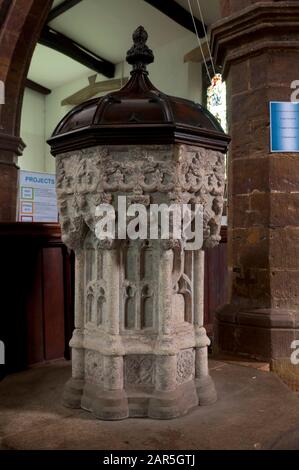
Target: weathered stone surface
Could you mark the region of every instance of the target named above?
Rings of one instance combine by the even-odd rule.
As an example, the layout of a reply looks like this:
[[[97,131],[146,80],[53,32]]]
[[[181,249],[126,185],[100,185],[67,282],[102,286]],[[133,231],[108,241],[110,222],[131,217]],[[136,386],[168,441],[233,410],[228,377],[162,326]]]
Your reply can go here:
[[[238,267],[242,270],[256,268],[264,269],[269,266],[268,253],[268,232],[264,227],[258,226],[260,227],[251,227],[246,229],[240,228],[235,228],[232,233],[233,251],[232,250],[233,256],[234,268]]]
[[[247,194],[256,191],[264,192],[269,190],[269,162],[268,158],[257,159],[251,158],[246,159],[241,159],[235,160],[231,163],[232,167],[232,176],[233,178],[231,191],[233,196],[236,195]]]
[[[287,1],[272,1],[264,2],[227,0],[222,2],[224,18],[211,29],[212,46],[227,78],[230,109],[228,113],[229,124],[232,140],[229,162],[229,225],[229,269],[231,273],[231,303],[218,312],[218,343],[221,350],[246,354],[269,360],[290,355],[291,340],[298,336],[298,323],[291,321],[294,312],[298,311],[299,286],[298,269],[299,187],[298,183],[299,165],[298,155],[290,153],[270,153],[270,124],[269,101],[291,101],[291,81],[296,80],[298,57],[296,50],[299,44],[298,25],[299,6],[297,2]],[[263,313],[265,308],[269,310],[268,314]]]
[[[221,153],[194,147],[182,146],[166,146],[128,147],[114,146],[114,149],[107,147],[92,148],[80,151],[73,154],[62,154],[57,157],[57,190],[63,236],[65,243],[75,248],[77,243],[81,243],[80,238],[85,224],[90,230],[94,230],[96,221],[95,209],[98,204],[112,201],[111,193],[118,194],[129,194],[136,202],[149,203],[149,193],[151,203],[196,203],[201,204],[205,207],[204,226],[204,246],[212,246],[220,241],[221,218],[223,202],[222,196],[224,191],[224,157]]]
[[[232,94],[231,102],[231,111],[230,109],[231,122],[240,122],[242,123],[253,120],[251,119],[263,118],[266,114],[268,110],[268,103],[265,98],[265,94],[267,97],[268,89],[264,87],[256,90],[251,89],[243,93],[237,94]],[[240,79],[239,75],[235,76],[235,80]]]
[[[246,195],[236,195],[233,202],[233,206],[231,203],[229,210],[229,219],[231,224],[235,227],[243,227],[247,226],[247,222],[249,217],[250,211],[250,195],[244,194]]]
[[[298,160],[298,154],[288,153],[290,154],[275,154],[271,159],[269,165],[269,172],[270,170],[269,179],[272,190],[283,192],[294,192],[298,191],[299,183]]]
[[[284,51],[283,54],[278,50],[273,50],[261,55],[251,56],[248,62],[248,66],[250,71],[249,85],[251,89],[261,88],[265,86],[265,84],[271,85],[271,87],[278,88],[282,86],[282,84],[286,84],[298,79],[298,75],[295,67],[290,68],[290,64],[293,59],[293,52],[288,51]]]
[[[295,269],[295,270],[299,269],[299,226],[294,227],[288,226],[280,228],[270,229],[269,234],[270,251],[269,255],[269,259],[272,269],[284,269],[288,270]]]
[[[232,138],[231,147],[231,157],[233,160],[250,158],[255,159],[260,158],[264,158],[264,153],[266,142],[268,142],[269,128],[269,118],[267,116],[254,119],[249,119],[244,122],[238,121],[230,126],[230,133]]]
[[[204,207],[204,248],[219,243],[224,189],[224,157],[222,153],[184,145],[161,146],[124,146],[96,147],[57,156],[57,192],[63,241],[76,252],[76,295],[75,330],[70,344],[73,349],[73,374],[65,389],[64,402],[67,406],[85,408],[101,419],[123,419],[130,416],[166,419],[182,416],[195,406],[210,404],[216,400],[216,392],[208,370],[207,348],[209,341],[203,326],[203,292],[204,256],[202,250],[186,251],[184,242],[176,240],[99,240],[96,236],[96,206],[102,203],[111,203],[117,210],[117,196],[126,195],[130,201],[142,203],[148,208],[150,203],[198,203]]]
[[[273,227],[298,226],[299,218],[299,193],[274,192],[269,196],[270,200],[270,226]]]
[[[271,282],[272,304],[273,308],[281,309],[286,309],[297,310],[299,306],[299,270],[289,270],[284,267],[283,271],[274,269],[271,272]]]
[[[249,61],[236,62],[232,64],[230,77],[227,81],[228,93],[230,100],[234,95],[238,95],[247,91],[250,90],[250,74]],[[242,78],[240,81],[240,76]],[[227,111],[230,112],[230,109]]]
[[[245,228],[263,226],[265,221],[270,219],[270,200],[269,193],[266,193],[257,191],[253,191],[252,193],[245,196],[235,196],[236,202],[235,206],[235,211],[236,215],[234,219],[234,226],[237,228]],[[242,213],[242,206],[245,209]]]
[[[220,4],[222,16],[225,17],[244,9],[245,8],[251,5],[260,1],[261,0],[220,0]],[[269,1],[269,2],[274,0],[262,0],[265,2]]]

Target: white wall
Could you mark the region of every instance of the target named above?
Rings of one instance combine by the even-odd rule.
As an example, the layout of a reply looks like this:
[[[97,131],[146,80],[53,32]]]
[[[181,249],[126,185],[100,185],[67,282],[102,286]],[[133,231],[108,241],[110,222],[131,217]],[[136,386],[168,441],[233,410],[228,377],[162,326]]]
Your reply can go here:
[[[94,74],[90,72],[86,77],[72,82],[52,90],[52,93],[45,97],[41,95],[38,97],[31,95],[35,92],[26,91],[23,108],[22,125],[22,138],[28,146],[25,152],[25,156],[19,159],[22,168],[37,171],[55,172],[55,160],[50,153],[50,149],[46,142],[63,116],[69,111],[70,107],[61,105],[62,100],[88,85],[88,75]],[[176,41],[171,42],[154,51],[155,62],[148,67],[150,74],[150,79],[157,88],[165,93],[201,102],[201,64],[184,63],[184,55],[196,46],[196,38],[188,33]],[[116,78],[120,78],[124,68],[124,76],[129,76],[131,67],[126,63],[116,66]],[[97,80],[107,80],[102,76],[98,76]]]
[[[46,96],[46,113],[45,128],[46,138],[44,142],[45,167],[47,172],[55,172],[55,158],[51,155],[49,146],[45,141],[50,138],[54,130],[60,121],[71,108],[70,106],[61,106],[61,101],[67,97],[75,93],[84,87],[88,85],[88,76],[85,78],[76,80],[63,86],[57,88],[51,91],[53,92]],[[90,75],[94,74],[91,71]]]
[[[26,88],[24,94],[21,121],[21,136],[26,145],[23,155],[19,159],[19,165],[21,169],[25,169],[31,171],[45,171],[45,96],[30,89]]]

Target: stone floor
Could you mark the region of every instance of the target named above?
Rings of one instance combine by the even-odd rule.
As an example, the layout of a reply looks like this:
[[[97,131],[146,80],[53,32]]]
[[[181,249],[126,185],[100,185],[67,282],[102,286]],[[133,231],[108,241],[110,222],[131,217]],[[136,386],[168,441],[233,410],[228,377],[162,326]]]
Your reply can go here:
[[[6,377],[0,384],[0,437],[1,449],[78,449],[135,450],[148,449],[152,450],[237,449],[265,449],[270,448],[299,449],[299,396],[292,392],[272,373],[225,362],[210,361],[211,372],[215,380],[219,396],[218,402],[212,406],[199,408],[185,417],[171,421],[162,421],[134,419],[117,422],[105,422],[94,419],[88,412],[66,409],[61,405],[60,399],[63,386],[70,374],[70,364],[64,361],[60,361]]]

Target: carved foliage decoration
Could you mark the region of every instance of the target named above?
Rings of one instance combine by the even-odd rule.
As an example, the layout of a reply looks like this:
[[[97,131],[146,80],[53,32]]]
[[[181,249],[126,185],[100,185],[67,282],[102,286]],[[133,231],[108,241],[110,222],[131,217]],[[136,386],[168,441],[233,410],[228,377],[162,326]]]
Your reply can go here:
[[[137,385],[154,385],[154,357],[151,355],[129,355],[125,357],[125,380],[128,385],[132,384]]]
[[[180,385],[181,384],[193,379],[195,375],[195,351],[190,349],[191,350],[184,350],[179,352],[177,359],[177,381]]]
[[[113,195],[124,194],[142,197],[154,194],[164,195],[164,200],[169,202],[200,203],[204,208],[204,238],[207,246],[218,244],[223,204],[224,182],[224,154],[215,151],[183,145],[179,146],[152,146],[147,148],[131,146],[124,151],[100,146],[57,156],[57,190],[59,210],[64,242],[69,246],[76,249],[80,248],[86,232],[86,226],[93,230],[96,222],[95,211],[96,206],[103,202],[108,203],[113,202]]]

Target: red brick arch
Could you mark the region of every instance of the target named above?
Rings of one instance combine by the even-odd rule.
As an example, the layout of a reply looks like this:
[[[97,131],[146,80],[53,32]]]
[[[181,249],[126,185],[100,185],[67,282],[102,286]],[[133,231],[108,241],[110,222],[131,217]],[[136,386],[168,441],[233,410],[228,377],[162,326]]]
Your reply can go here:
[[[17,156],[22,154],[23,144],[19,136],[20,132],[20,121],[25,81],[33,52],[41,30],[45,22],[52,4],[54,0],[0,0],[0,79],[5,83],[5,104],[0,106],[0,177],[1,181],[0,190],[0,221],[14,221],[16,212],[17,184]]]

